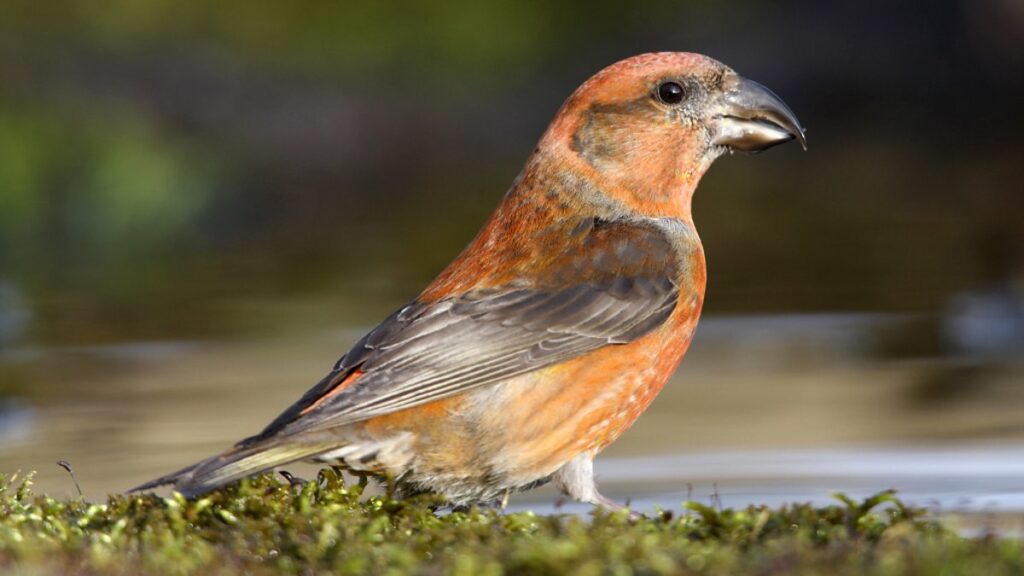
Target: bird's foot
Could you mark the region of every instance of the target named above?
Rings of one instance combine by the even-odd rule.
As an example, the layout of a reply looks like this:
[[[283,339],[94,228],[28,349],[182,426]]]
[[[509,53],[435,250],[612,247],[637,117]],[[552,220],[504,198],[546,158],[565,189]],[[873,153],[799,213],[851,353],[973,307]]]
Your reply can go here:
[[[641,520],[644,516],[640,513],[631,509],[627,506],[621,504],[611,499],[606,497],[599,493],[595,493],[591,502],[591,503],[604,509],[610,512],[616,512],[627,511],[629,520],[634,521]]]
[[[630,520],[637,520],[643,517],[640,513],[633,511],[609,498],[605,497],[598,491],[594,479],[592,455],[583,453],[563,465],[553,476],[553,480],[563,493],[579,501],[589,503],[602,508],[610,512],[617,512],[627,509]]]

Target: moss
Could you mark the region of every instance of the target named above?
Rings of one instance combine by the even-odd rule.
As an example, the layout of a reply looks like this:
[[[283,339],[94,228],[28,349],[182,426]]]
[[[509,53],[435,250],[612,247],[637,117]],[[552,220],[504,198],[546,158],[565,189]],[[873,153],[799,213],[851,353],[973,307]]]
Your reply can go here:
[[[528,512],[507,514],[483,508],[438,515],[440,501],[425,497],[399,501],[381,497],[363,497],[361,485],[346,485],[336,470],[322,469],[316,481],[295,487],[265,475],[191,501],[177,494],[164,498],[152,495],[113,495],[103,504],[80,500],[62,501],[30,494],[30,480],[0,479],[0,570],[22,573],[103,574],[257,574],[280,573],[396,574],[411,573],[492,574],[859,574],[930,574],[935,573],[1018,574],[1024,571],[1024,543],[1010,540],[963,538],[900,503],[889,491],[859,502],[837,494],[838,504],[820,508],[799,504],[775,509],[752,507],[740,510],[719,510],[689,501],[681,512],[665,511],[654,517],[632,522],[625,514],[597,512],[592,516],[538,516]]]

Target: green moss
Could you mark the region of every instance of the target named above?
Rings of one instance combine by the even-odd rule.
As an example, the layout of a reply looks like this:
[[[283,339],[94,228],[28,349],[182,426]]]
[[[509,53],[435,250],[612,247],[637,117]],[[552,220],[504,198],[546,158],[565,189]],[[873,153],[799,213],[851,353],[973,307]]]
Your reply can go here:
[[[361,574],[445,573],[460,574],[794,574],[931,574],[935,573],[1018,574],[1024,570],[1024,543],[990,538],[966,539],[923,517],[921,510],[906,507],[886,491],[860,503],[838,494],[839,504],[820,508],[803,505],[723,511],[689,501],[681,513],[663,512],[657,517],[632,522],[623,514],[537,516],[529,512],[509,514],[483,509],[437,515],[438,500],[423,497],[401,501],[380,497],[363,497],[361,485],[346,485],[335,470],[324,469],[316,481],[295,488],[266,475],[194,500],[150,495],[111,496],[103,505],[80,500],[62,501],[30,494],[30,480],[0,479],[0,570],[23,573],[123,574],[143,572],[160,574],[317,573]]]

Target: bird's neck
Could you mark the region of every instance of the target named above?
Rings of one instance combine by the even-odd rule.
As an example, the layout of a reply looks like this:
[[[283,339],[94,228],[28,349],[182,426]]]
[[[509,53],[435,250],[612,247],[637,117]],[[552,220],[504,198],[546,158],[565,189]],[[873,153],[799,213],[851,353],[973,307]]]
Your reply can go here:
[[[553,172],[557,174],[570,174],[591,184],[579,187],[581,194],[595,194],[618,203],[631,213],[651,217],[670,217],[692,222],[691,202],[698,183],[717,155],[713,151],[709,152],[705,142],[696,131],[689,138],[680,138],[657,124],[632,122],[630,116],[608,112],[601,114],[567,114],[561,122],[556,121],[543,136],[533,156],[528,163],[526,172]]]
[[[670,175],[662,175],[658,178],[645,179],[631,174],[621,177],[617,174],[597,173],[595,179],[606,194],[628,206],[641,215],[649,217],[667,217],[679,219],[688,222],[692,222],[692,199],[698,183],[706,168],[700,166],[689,168],[680,168]]]
[[[524,173],[533,176],[544,174],[541,179],[556,179],[562,183],[560,191],[574,196],[582,204],[608,205],[611,211],[649,217],[678,219],[692,223],[692,198],[700,180],[713,160],[694,155],[695,160],[689,161],[664,156],[658,157],[636,158],[631,162],[606,161],[594,162],[567,149],[553,154],[541,147],[528,164]]]

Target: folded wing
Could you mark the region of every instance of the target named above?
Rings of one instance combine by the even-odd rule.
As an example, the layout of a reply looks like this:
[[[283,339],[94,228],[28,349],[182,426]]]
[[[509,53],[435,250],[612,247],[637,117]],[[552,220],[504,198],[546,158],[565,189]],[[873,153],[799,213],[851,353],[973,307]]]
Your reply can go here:
[[[551,260],[541,279],[470,292],[430,303],[414,301],[396,312],[361,340],[337,363],[332,373],[254,439],[327,429],[439,400],[479,386],[490,385],[612,345],[628,343],[652,331],[669,317],[678,299],[676,256],[660,228],[644,221],[598,221],[585,236],[571,246],[569,254]]]

